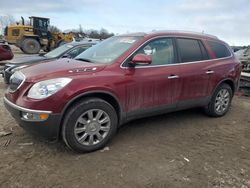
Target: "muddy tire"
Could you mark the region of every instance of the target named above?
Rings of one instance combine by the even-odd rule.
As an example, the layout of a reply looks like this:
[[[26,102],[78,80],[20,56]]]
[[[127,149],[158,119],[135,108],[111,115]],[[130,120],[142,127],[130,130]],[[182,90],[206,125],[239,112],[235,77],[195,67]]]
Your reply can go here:
[[[223,83],[216,89],[213,95],[209,104],[205,107],[205,111],[207,115],[214,117],[220,117],[225,115],[228,111],[230,107],[233,95],[232,88],[227,84]]]
[[[115,134],[117,130],[118,119],[117,118],[117,114],[113,107],[110,104],[103,100],[98,98],[89,98],[76,104],[71,107],[66,114],[63,124],[62,131],[62,137],[65,143],[68,147],[74,151],[79,153],[90,152],[103,148],[108,142]]]
[[[39,53],[39,52],[41,48],[40,44],[36,39],[32,38],[27,38],[25,39],[24,39],[22,43],[20,48],[24,53],[29,54],[35,54]]]

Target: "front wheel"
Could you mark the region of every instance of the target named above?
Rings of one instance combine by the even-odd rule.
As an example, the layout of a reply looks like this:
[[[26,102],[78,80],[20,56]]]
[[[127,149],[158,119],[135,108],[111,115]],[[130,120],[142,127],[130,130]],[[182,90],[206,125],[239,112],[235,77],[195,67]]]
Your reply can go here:
[[[230,107],[233,94],[231,87],[227,84],[223,83],[225,84],[221,84],[215,91],[208,106],[205,107],[205,111],[209,116],[218,117],[224,116],[226,114]]]
[[[32,38],[28,38],[24,39],[22,43],[20,48],[24,53],[29,54],[35,54],[39,53],[41,47],[39,42],[36,39]]]
[[[109,140],[113,137],[116,132],[117,128],[117,114],[113,107],[108,103],[102,99],[94,98],[90,98],[79,103],[70,108],[67,114],[63,124],[62,131],[62,136],[65,143],[69,148],[79,153],[95,151],[95,150],[100,149],[106,145]]]

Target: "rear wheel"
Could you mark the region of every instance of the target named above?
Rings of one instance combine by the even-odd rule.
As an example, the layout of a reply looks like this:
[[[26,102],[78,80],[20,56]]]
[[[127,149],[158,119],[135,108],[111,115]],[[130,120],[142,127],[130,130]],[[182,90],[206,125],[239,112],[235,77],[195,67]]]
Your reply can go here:
[[[109,140],[113,137],[116,132],[117,128],[117,115],[115,110],[110,104],[103,100],[96,98],[90,98],[79,103],[73,106],[68,112],[64,121],[62,129],[62,136],[65,143],[68,147],[77,152],[81,153],[86,152],[90,152],[101,148],[105,146]]]
[[[205,108],[205,112],[210,116],[216,117],[220,117],[226,114],[230,107],[233,94],[231,87],[227,84],[223,83],[225,84],[221,84],[215,91],[209,104]]]
[[[31,54],[35,54],[39,53],[41,47],[39,43],[36,39],[32,38],[28,38],[24,39],[22,43],[20,48],[24,53]]]

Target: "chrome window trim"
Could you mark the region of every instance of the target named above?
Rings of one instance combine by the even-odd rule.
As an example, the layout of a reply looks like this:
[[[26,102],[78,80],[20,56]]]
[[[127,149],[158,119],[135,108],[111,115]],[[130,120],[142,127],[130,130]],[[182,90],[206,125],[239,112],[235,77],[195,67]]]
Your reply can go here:
[[[37,110],[29,109],[22,107],[19,106],[11,102],[5,97],[4,98],[4,102],[10,106],[17,110],[19,110],[23,112],[36,113],[42,113],[51,114],[52,112],[53,111],[49,111]]]
[[[151,38],[147,40],[138,47],[124,60],[122,62],[120,65],[120,68],[123,69],[128,69],[132,67],[129,67],[123,66],[128,59],[140,48],[148,42],[149,42],[155,39],[162,38],[184,38],[197,40],[201,40],[204,38],[199,37],[195,38],[196,37],[185,36],[167,35],[162,35],[164,36],[159,36]],[[231,55],[227,57],[211,59],[199,61],[186,62],[182,63],[176,63],[163,65],[141,66],[137,67],[133,67],[134,69],[147,68],[152,68],[163,67],[176,65],[191,64],[199,63],[208,62],[216,60],[220,60],[229,59],[233,57],[231,50],[229,50],[229,51]],[[211,40],[209,39],[204,39],[206,40]],[[210,41],[214,41],[216,40],[212,40]]]
[[[19,86],[14,90],[13,91],[8,88],[8,90],[10,93],[14,93],[15,92],[22,86],[26,79],[25,75],[20,71],[18,72],[21,73],[24,79],[23,80]]]

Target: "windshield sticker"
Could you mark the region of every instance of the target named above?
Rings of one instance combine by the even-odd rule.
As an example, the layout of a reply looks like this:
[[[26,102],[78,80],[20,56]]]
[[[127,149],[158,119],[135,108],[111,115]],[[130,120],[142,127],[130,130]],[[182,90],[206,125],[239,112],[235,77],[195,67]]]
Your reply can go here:
[[[121,37],[120,42],[124,43],[128,43],[131,44],[135,42],[136,40],[130,37],[126,38],[122,38]]]

